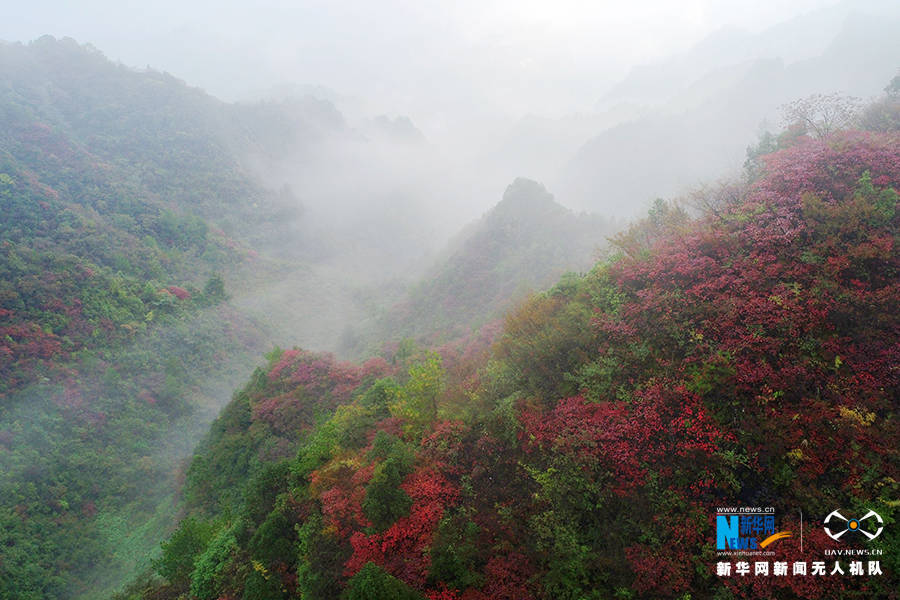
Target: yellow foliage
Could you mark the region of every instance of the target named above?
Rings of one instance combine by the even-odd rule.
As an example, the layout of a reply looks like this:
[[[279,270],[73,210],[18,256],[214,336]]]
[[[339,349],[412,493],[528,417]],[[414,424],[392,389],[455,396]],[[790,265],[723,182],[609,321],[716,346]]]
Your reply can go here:
[[[397,400],[389,405],[391,415],[404,421],[404,429],[408,431],[421,429],[438,418],[438,401],[444,389],[444,383],[445,375],[440,355],[432,352],[425,361],[412,365],[409,369],[409,378],[405,385],[398,390]]]
[[[786,455],[789,458],[797,462],[803,461],[804,457],[802,450],[798,448],[789,451]]]
[[[269,578],[268,572],[264,565],[259,561],[255,560],[251,560],[251,564],[254,570],[255,571],[260,573],[265,579]]]
[[[331,460],[316,471],[316,477],[310,482],[309,489],[312,497],[318,497],[321,492],[334,486],[337,482],[350,477],[363,466],[362,460],[356,453],[344,452]]]
[[[876,416],[873,412],[858,408],[851,408],[844,406],[839,407],[839,411],[841,418],[855,423],[861,426],[866,427],[870,426],[874,423]]]

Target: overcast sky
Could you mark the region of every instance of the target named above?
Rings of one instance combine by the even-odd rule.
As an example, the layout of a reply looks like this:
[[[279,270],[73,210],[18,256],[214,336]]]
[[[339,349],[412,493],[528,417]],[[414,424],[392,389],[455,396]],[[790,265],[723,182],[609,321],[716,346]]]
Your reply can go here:
[[[399,0],[213,1],[33,0],[19,4],[0,21],[0,39],[25,42],[46,34],[92,43],[111,58],[129,65],[166,70],[227,100],[263,92],[279,82],[319,85],[335,90],[338,94],[365,100],[368,109],[436,121],[455,107],[468,112],[503,113],[513,117],[529,113],[555,115],[589,109],[605,89],[631,67],[685,49],[720,27],[731,25],[754,31],[833,2],[826,0],[690,0],[598,1],[562,0],[507,0],[403,1]]]

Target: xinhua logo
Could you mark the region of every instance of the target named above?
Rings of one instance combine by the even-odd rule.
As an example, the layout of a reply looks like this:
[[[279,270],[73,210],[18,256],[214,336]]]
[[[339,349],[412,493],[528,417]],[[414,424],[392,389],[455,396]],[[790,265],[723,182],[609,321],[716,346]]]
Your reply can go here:
[[[848,518],[843,516],[838,510],[834,510],[824,519],[824,529],[827,535],[835,540],[839,540],[847,533],[853,534],[849,537],[856,537],[856,534],[861,534],[870,540],[874,539],[880,535],[883,529],[883,519],[879,514],[871,510],[861,518]],[[873,517],[876,521],[864,522]]]
[[[742,511],[728,511],[720,509],[716,517],[716,544],[717,550],[755,550],[764,548],[777,541],[792,536],[790,531],[775,532],[775,516],[771,513],[746,513]]]

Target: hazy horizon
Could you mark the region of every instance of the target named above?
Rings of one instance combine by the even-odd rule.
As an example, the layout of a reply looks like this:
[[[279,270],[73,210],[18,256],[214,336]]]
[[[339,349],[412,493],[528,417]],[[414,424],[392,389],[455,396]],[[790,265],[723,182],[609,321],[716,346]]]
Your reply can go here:
[[[164,71],[228,103],[310,95],[333,102],[351,129],[366,135],[374,117],[409,118],[426,143],[410,152],[407,145],[381,142],[361,146],[354,140],[330,141],[311,168],[290,155],[261,168],[264,180],[276,190],[286,184],[299,191],[306,207],[357,213],[354,198],[361,189],[431,215],[438,244],[498,202],[507,184],[520,175],[540,181],[567,207],[626,219],[641,214],[655,197],[676,195],[705,179],[733,175],[763,121],[775,117],[777,104],[808,93],[840,91],[862,95],[859,89],[825,89],[815,80],[771,96],[769,105],[738,106],[735,117],[745,121],[727,133],[730,148],[713,150],[706,168],[677,168],[681,175],[634,188],[630,181],[610,181],[603,196],[585,195],[575,163],[594,137],[636,119],[679,114],[709,102],[728,107],[728,86],[740,85],[746,66],[763,59],[779,59],[785,69],[817,57],[827,49],[853,14],[898,15],[897,7],[884,0],[848,1],[804,0],[785,7],[776,2],[697,0],[676,5],[656,0],[625,5],[564,0],[550,6],[536,2],[405,3],[394,0],[376,5],[362,2],[306,2],[295,6],[269,1],[252,9],[235,3],[162,3],[134,5],[96,1],[73,7],[43,0],[24,6],[18,18],[0,23],[0,39],[26,43],[43,35],[69,37],[98,49],[109,59],[133,68]],[[880,73],[864,85],[866,93],[878,92],[885,83]],[[334,174],[356,172],[354,181]],[[701,143],[715,149],[715,139]]]
[[[0,40],[25,43],[43,36],[70,37],[98,48],[110,59],[134,67],[166,71],[226,101],[266,98],[279,88],[298,86],[334,94],[344,112],[358,104],[366,114],[406,114],[429,135],[434,135],[456,123],[500,116],[515,120],[530,115],[557,117],[593,110],[601,95],[632,69],[683,52],[717,32],[741,30],[752,33],[812,11],[842,4],[826,0],[803,0],[786,7],[777,2],[695,0],[691,2],[588,3],[569,0],[552,4],[510,1],[408,4],[394,0],[386,3],[344,2],[307,2],[291,7],[271,1],[251,7],[235,3],[177,3],[168,1],[138,5],[101,1],[81,3],[76,7],[57,2],[34,2],[22,7],[17,18],[0,22]],[[865,1],[859,9],[879,4]]]

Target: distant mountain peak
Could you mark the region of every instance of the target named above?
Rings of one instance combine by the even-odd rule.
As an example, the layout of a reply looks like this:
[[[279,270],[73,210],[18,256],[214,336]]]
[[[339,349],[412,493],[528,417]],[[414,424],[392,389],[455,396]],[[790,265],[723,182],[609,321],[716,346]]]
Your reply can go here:
[[[418,129],[409,117],[401,115],[393,118],[386,115],[380,115],[372,120],[370,129],[379,136],[387,138],[394,141],[408,143],[420,144],[426,141],[424,134]]]
[[[506,189],[502,200],[489,212],[489,218],[504,217],[536,217],[550,213],[557,213],[568,212],[565,208],[555,201],[553,194],[547,191],[544,185],[536,181],[518,176]]]

